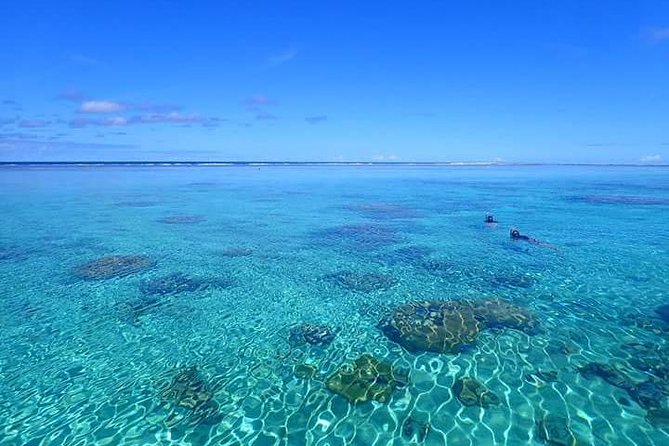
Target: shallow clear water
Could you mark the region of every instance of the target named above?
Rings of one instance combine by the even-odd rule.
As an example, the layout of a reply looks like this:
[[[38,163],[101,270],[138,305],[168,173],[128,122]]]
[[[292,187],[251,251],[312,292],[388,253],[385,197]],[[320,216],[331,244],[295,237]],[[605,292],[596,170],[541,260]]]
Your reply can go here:
[[[668,425],[647,414],[667,408],[669,327],[653,310],[669,301],[669,170],[646,168],[511,167],[507,168],[312,167],[3,168],[0,177],[0,445],[146,445],[150,444],[235,445],[510,445],[555,442],[602,445],[669,445]],[[458,353],[409,352],[385,336],[378,323],[400,305],[413,300],[479,299],[501,298],[534,313],[540,328],[532,333],[501,327],[481,331],[475,343]],[[328,377],[366,352],[408,374],[408,382],[396,388],[386,403],[371,401],[353,405],[327,388]],[[81,265],[109,255],[145,255],[151,263],[112,277],[81,278]],[[453,384],[461,377],[474,377],[499,397],[500,404],[490,407],[466,406],[454,395]],[[335,339],[326,346],[294,341],[291,334],[303,322],[331,327]],[[607,364],[619,371],[626,381],[582,371],[589,364]],[[509,228],[513,225],[546,245],[509,240]],[[634,386],[651,381],[658,390],[649,404]],[[179,378],[195,391],[195,403],[180,400]],[[541,419],[563,434],[541,435]],[[488,226],[483,223],[485,212],[493,212],[500,223]],[[299,372],[303,364],[313,365],[311,378]]]

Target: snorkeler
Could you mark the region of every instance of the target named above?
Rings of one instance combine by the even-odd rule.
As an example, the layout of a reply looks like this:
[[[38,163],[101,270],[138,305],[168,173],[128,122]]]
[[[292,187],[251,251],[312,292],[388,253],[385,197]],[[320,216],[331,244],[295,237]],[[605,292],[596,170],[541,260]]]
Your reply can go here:
[[[486,224],[493,224],[498,223],[495,219],[493,214],[486,214],[485,219],[486,220],[484,220]]]
[[[510,238],[513,240],[522,240],[530,242],[537,241],[525,235],[520,234],[519,230],[513,227],[510,231]]]
[[[515,241],[519,240],[538,245],[551,249],[556,250],[558,249],[555,246],[537,239],[521,234],[517,228],[511,228],[510,232],[510,236],[511,240]]]

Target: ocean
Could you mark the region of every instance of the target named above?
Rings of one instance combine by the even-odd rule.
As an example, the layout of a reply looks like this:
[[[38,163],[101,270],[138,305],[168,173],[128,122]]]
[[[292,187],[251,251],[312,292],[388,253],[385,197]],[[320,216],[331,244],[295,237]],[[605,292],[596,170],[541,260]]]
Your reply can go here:
[[[247,165],[234,166],[51,165],[0,166],[0,445],[451,445],[669,445],[669,169],[660,167],[527,166]],[[524,237],[511,239],[512,227]]]

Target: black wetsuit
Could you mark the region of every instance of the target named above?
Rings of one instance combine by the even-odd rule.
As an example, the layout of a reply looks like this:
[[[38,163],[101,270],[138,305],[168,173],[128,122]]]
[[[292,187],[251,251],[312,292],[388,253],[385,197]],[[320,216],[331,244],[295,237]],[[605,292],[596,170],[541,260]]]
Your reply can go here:
[[[542,241],[522,234],[516,229],[512,229],[510,232],[510,236],[511,240],[516,241],[518,240],[523,241],[557,251],[558,249],[552,245],[549,244]]]
[[[529,236],[523,235],[520,234],[518,230],[514,229],[512,231],[511,229],[510,235],[513,240],[520,240],[529,241],[531,240]]]

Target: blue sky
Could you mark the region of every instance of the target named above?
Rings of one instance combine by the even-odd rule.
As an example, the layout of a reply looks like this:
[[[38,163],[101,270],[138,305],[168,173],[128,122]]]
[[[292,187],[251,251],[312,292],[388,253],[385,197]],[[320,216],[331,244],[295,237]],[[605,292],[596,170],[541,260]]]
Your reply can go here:
[[[455,161],[490,160],[545,162],[667,162],[669,158],[669,1],[471,1],[467,2],[312,2],[53,1],[6,0],[0,15],[0,160],[176,160]]]

